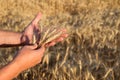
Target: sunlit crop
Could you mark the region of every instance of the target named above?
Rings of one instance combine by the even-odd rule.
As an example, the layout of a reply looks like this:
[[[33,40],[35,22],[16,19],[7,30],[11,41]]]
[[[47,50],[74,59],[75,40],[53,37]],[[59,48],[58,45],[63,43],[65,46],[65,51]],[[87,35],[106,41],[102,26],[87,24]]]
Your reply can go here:
[[[27,26],[39,11],[42,13],[42,18],[39,23],[45,27],[49,27],[47,28],[51,30],[47,32],[50,34],[52,27],[58,25],[59,28],[63,27],[66,28],[69,34],[68,38],[67,38],[62,42],[57,44],[53,47],[47,49],[41,63],[34,67],[23,72],[15,79],[13,80],[120,80],[120,1],[118,0],[0,0],[0,28],[2,29],[15,31],[20,32]],[[10,48],[1,48],[0,51],[0,65],[1,67],[11,61],[14,56],[14,54],[21,48],[17,47],[14,47]],[[39,44],[44,43],[48,40],[49,43],[50,36],[49,39],[46,36],[47,31],[43,33],[43,35],[42,40],[44,41]]]

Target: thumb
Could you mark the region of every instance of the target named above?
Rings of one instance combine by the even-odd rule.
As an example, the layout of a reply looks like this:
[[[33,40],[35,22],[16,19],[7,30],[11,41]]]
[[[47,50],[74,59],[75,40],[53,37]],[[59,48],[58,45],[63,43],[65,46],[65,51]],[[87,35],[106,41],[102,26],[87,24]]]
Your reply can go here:
[[[35,18],[33,19],[32,24],[36,25],[39,21],[42,15],[40,12],[39,12]]]
[[[36,49],[37,48],[37,44],[35,44],[33,45],[26,46],[31,49]]]
[[[37,48],[38,54],[39,52],[42,56],[44,54],[45,50],[45,46],[43,44],[38,50]]]

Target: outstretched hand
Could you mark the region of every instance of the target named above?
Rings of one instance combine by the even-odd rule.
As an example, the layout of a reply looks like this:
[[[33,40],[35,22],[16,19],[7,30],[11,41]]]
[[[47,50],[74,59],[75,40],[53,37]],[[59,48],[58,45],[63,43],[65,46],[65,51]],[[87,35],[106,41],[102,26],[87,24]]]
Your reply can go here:
[[[30,45],[25,46],[19,51],[17,55],[14,59],[13,61],[18,62],[20,65],[22,70],[24,70],[28,68],[32,67],[41,62],[41,60],[45,51],[46,47],[50,47],[55,45],[55,44],[64,40],[64,38],[65,38],[69,35],[66,33],[66,29],[61,29],[62,33],[61,36],[56,39],[55,39],[50,42],[46,44],[43,44],[39,49],[37,43],[34,45]],[[31,41],[32,41],[32,38],[34,31],[37,35],[37,37],[40,37],[40,31],[37,25],[37,24],[41,17],[41,13],[39,13],[35,18],[28,26],[24,31],[23,36],[27,38],[28,42],[29,45]]]
[[[41,13],[38,13],[37,15],[32,21],[25,29],[22,34],[22,36],[21,40],[27,44],[31,44],[32,43],[33,33],[34,35],[34,32],[37,37],[39,41],[40,37],[40,31],[38,25],[38,23],[41,18]]]
[[[25,29],[22,35],[23,35],[21,39],[23,40],[21,41],[26,43],[24,44],[32,44],[33,35],[35,32],[35,36],[37,36],[37,40],[35,41],[39,41],[35,43],[38,43],[40,40],[40,30],[38,26],[38,23],[41,18],[41,13],[38,13],[37,15],[32,21]],[[62,39],[68,36],[68,34],[67,34],[65,29],[61,29],[61,30],[63,33],[60,37],[46,44],[45,43],[46,47],[54,46],[52,45],[54,45],[58,42],[64,40]]]
[[[19,67],[21,70],[22,71],[34,66],[39,63],[40,63],[45,51],[46,47],[54,46],[56,43],[61,41],[68,36],[67,35],[66,33],[63,33],[60,37],[52,41],[51,42],[41,46],[40,48],[36,49],[38,47],[37,44],[33,45],[25,46],[19,51],[17,55],[14,59],[13,61],[17,62],[19,65]],[[61,30],[64,32],[66,32],[66,30]]]
[[[35,45],[27,45],[23,46],[23,48],[22,49],[18,51],[18,53],[14,58],[12,62],[4,67],[0,70],[0,80],[9,80],[14,78],[15,77],[21,72],[29,68],[34,66],[39,63],[40,63],[45,51],[46,47],[54,46],[56,43],[61,41],[69,35],[67,34],[65,29],[60,30],[64,33],[62,34],[61,35],[61,36],[56,39],[55,39],[48,43],[42,45],[40,48],[36,48],[38,47],[37,42],[36,43]],[[40,37],[40,31],[37,25],[37,24],[41,17],[41,13],[39,13],[31,23],[27,26],[22,34],[22,36],[21,40],[24,42],[26,43],[24,44],[31,44],[32,38],[33,38],[33,34],[36,33],[36,37],[37,35],[38,39],[37,41],[39,41]],[[16,37],[13,38],[12,36],[12,40],[9,40],[15,42],[16,42],[15,38],[16,38]],[[14,43],[17,44],[20,42],[20,40],[18,39],[17,41],[18,43]],[[11,37],[9,38],[11,39]],[[14,39],[15,41],[13,41]],[[9,43],[11,42],[7,42]],[[20,37],[17,37],[18,38]]]

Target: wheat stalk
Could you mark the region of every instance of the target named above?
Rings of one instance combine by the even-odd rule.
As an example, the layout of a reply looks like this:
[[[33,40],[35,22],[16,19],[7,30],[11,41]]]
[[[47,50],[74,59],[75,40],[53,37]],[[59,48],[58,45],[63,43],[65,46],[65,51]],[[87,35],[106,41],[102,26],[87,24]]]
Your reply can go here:
[[[39,48],[42,44],[46,44],[56,39],[62,35],[64,33],[58,28],[60,27],[54,27],[56,26],[50,27],[45,27],[41,26],[40,28],[41,28],[40,32],[41,30],[40,40],[38,44]],[[35,44],[37,41],[37,35],[36,37],[34,32],[33,37],[32,44]]]

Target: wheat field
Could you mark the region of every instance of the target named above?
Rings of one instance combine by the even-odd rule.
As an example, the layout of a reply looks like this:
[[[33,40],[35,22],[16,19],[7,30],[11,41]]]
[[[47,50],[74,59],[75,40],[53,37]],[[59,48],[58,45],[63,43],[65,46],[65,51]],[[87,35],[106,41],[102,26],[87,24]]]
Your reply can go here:
[[[51,27],[57,25],[66,28],[69,33],[69,36],[62,42],[57,44],[53,47],[50,48],[46,50],[44,57],[42,60],[42,62],[34,67],[27,70],[18,75],[14,80],[120,80],[120,1],[118,0],[0,0],[0,29],[9,30],[19,32],[23,31],[24,28],[29,24],[36,14],[40,11],[42,14],[42,18],[39,23],[47,27]],[[15,54],[22,47],[11,47],[13,48],[7,47],[9,48],[0,48],[0,67],[1,67],[10,62],[13,58]]]

